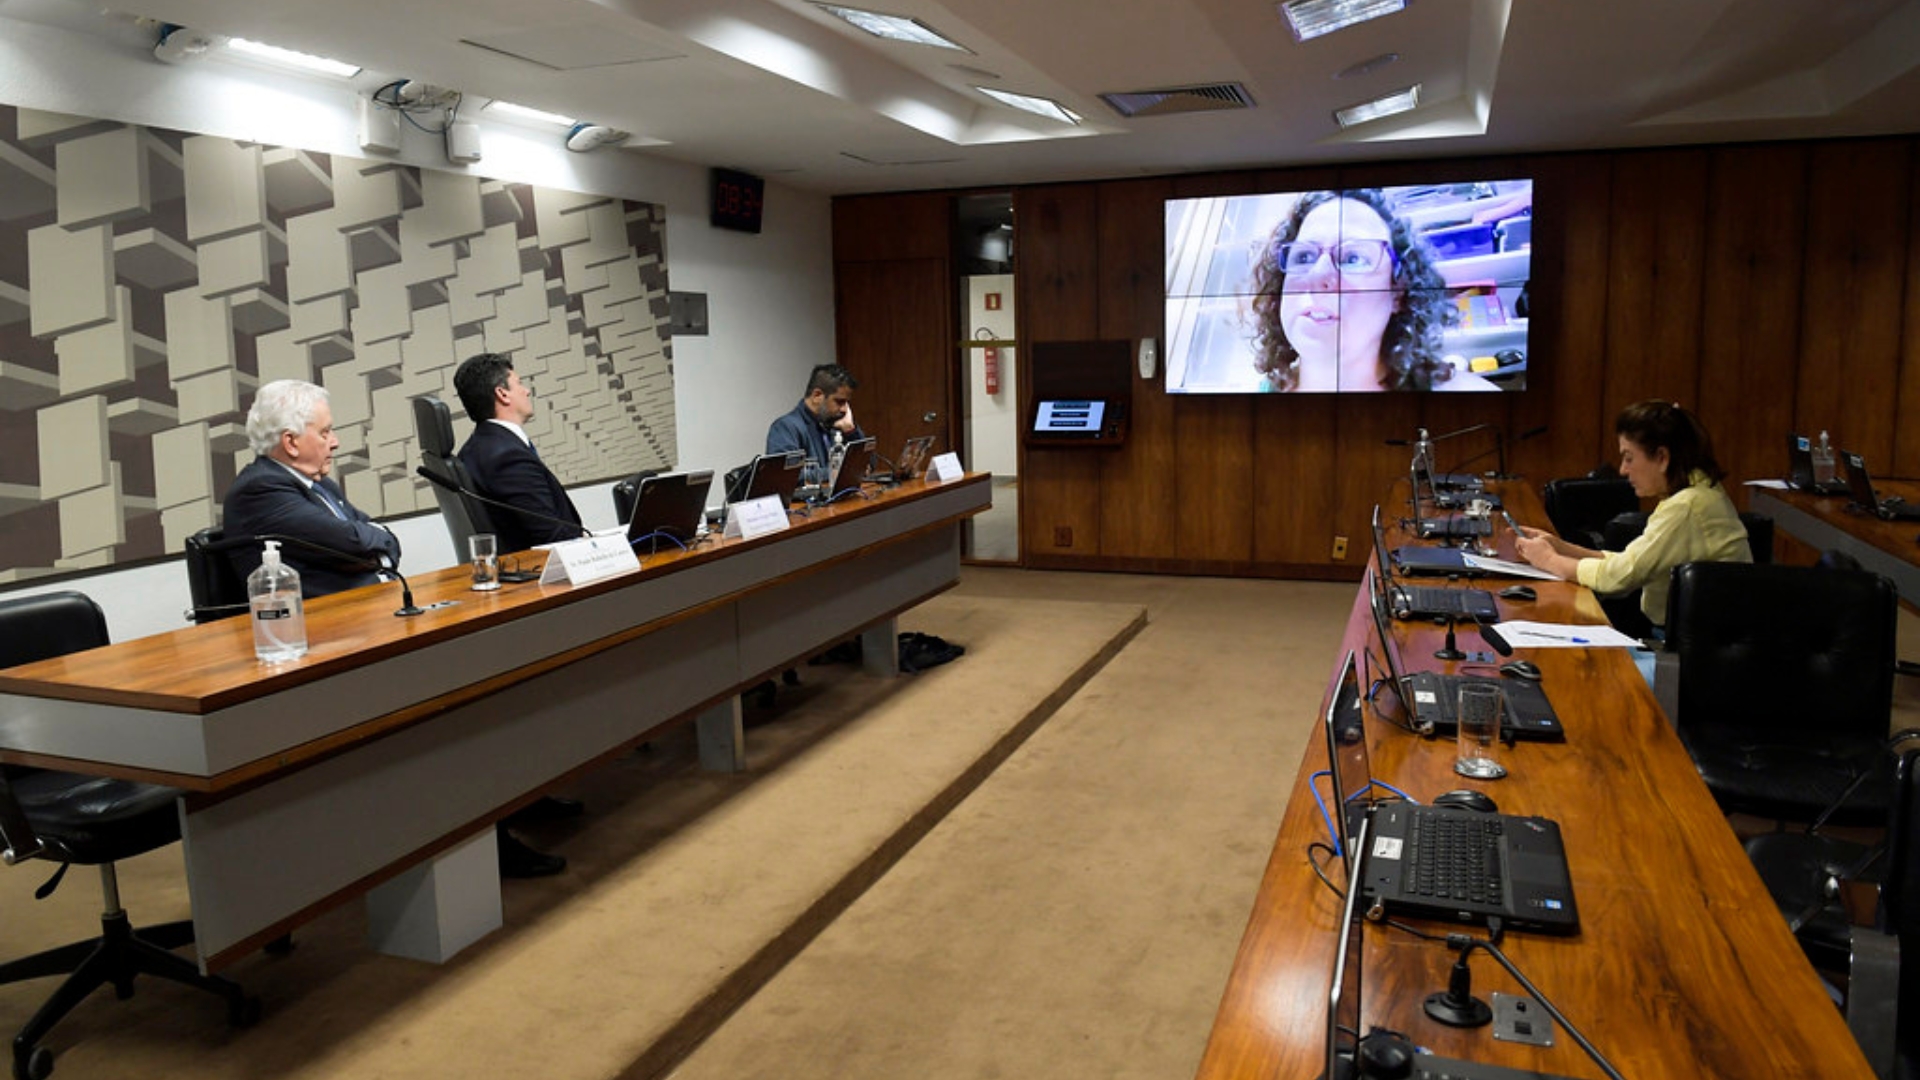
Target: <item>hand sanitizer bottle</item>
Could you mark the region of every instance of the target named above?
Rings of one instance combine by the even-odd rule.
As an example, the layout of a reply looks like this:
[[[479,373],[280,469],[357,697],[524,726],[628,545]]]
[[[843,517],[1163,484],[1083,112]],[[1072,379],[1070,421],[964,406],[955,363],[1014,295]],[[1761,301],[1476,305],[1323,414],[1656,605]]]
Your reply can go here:
[[[272,663],[297,659],[308,651],[300,584],[298,573],[281,562],[278,541],[265,541],[262,563],[249,577],[247,583],[256,656],[263,662]]]
[[[1833,485],[1836,478],[1835,457],[1829,438],[1828,432],[1822,430],[1816,445],[1811,452],[1814,486],[1819,489],[1827,488]]]

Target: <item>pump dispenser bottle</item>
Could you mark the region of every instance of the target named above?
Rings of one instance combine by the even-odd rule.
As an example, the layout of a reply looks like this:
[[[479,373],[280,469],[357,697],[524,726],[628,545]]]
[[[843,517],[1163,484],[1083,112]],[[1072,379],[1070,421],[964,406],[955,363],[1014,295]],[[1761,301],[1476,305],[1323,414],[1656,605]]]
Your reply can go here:
[[[278,541],[265,541],[262,563],[249,577],[247,583],[255,649],[259,660],[270,663],[292,660],[303,656],[308,650],[299,574],[281,561]]]

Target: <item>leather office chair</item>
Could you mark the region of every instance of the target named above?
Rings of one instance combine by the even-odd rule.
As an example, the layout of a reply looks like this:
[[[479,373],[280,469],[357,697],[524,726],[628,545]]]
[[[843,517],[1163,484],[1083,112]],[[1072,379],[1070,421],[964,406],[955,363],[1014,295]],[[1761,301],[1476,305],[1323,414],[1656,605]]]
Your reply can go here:
[[[449,409],[437,396],[429,394],[412,398],[415,423],[424,468],[430,473],[467,491],[475,490],[470,478],[456,455],[457,450]],[[456,559],[464,560],[468,551],[468,540],[472,535],[496,532],[485,504],[435,483],[433,491],[451,539]]]
[[[246,582],[225,553],[224,534],[220,528],[206,528],[193,534],[184,542],[184,560],[192,606],[186,613],[187,620],[197,624],[243,614],[249,609]]]
[[[1629,481],[1616,476],[1565,478],[1548,481],[1543,492],[1544,505],[1549,521],[1557,534],[1567,541],[1589,548],[1600,549],[1605,547],[1602,537],[1606,523],[1622,513],[1638,511],[1640,503]]]
[[[1771,833],[1749,839],[1746,849],[1814,967],[1846,985],[1845,1010],[1849,1027],[1878,1077],[1920,1075],[1920,987],[1920,959],[1901,964],[1901,957],[1920,957],[1920,850],[1920,750],[1910,749],[1896,757],[1892,747],[1920,736],[1911,729],[1891,738],[1885,760],[1875,764],[1872,770],[1889,777],[1890,801],[1884,845],[1870,848],[1817,833]],[[1837,888],[1850,881],[1878,884],[1878,901],[1870,925],[1855,925]]]
[[[260,1003],[228,979],[200,975],[196,964],[170,951],[192,942],[190,921],[134,930],[120,902],[114,863],[164,846],[180,839],[176,788],[47,770],[9,767],[0,770],[0,836],[7,865],[32,857],[61,864],[36,897],[49,896],[71,864],[99,866],[104,899],[100,936],[0,964],[0,984],[65,973],[66,977],[13,1040],[13,1072],[21,1080],[41,1080],[53,1071],[52,1053],[38,1044],[56,1024],[93,991],[110,983],[120,999],[131,996],[136,975],[151,975],[205,990],[226,999],[229,1022],[241,1027],[257,1021]],[[69,590],[0,602],[0,669],[109,644],[106,622],[98,606],[83,594]]]
[[[1836,803],[1857,773],[1882,754],[1891,713],[1897,595],[1890,581],[1874,573],[1762,564],[1690,563],[1674,570],[1668,605],[1667,648],[1678,661],[1674,722],[1705,783],[1723,809],[1787,821],[1808,822]],[[1876,824],[1885,819],[1889,779],[1875,775],[1830,817],[1835,824]]]

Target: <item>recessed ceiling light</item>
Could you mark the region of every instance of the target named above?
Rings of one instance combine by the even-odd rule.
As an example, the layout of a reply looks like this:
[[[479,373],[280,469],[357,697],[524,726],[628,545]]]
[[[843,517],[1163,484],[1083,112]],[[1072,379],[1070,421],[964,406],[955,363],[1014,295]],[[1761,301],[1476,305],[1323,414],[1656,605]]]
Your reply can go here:
[[[1409,0],[1283,0],[1278,6],[1298,41],[1307,41],[1367,21],[1403,10]]]
[[[487,111],[495,111],[519,119],[538,121],[569,127],[576,123],[575,119],[558,114],[496,99],[486,106]]]
[[[241,38],[230,38],[227,43],[229,48],[253,58],[288,67],[343,78],[351,78],[363,70],[358,66],[324,57],[283,48]]]
[[[932,46],[967,52],[972,51],[940,34],[924,23],[916,19],[830,4],[815,4],[822,10],[843,20],[868,33],[885,39]]]
[[[1372,100],[1335,111],[1334,116],[1338,124],[1344,128],[1409,111],[1418,106],[1419,83]]]
[[[984,87],[975,86],[975,90],[1008,106],[1048,118],[1071,124],[1079,124],[1082,119],[1053,100]]]

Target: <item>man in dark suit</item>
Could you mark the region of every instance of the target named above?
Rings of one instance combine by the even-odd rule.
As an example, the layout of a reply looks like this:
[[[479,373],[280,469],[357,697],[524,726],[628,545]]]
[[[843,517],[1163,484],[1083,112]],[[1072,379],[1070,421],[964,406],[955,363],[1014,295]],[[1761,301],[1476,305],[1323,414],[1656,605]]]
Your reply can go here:
[[[483,352],[463,361],[454,374],[454,389],[477,428],[458,454],[475,488],[490,499],[530,511],[521,515],[508,508],[490,512],[501,552],[525,550],[536,545],[576,539],[585,534],[578,513],[558,478],[542,462],[522,427],[533,414],[532,387],[520,380],[507,356]],[[516,824],[577,816],[585,809],[577,800],[545,795],[508,819]],[[520,845],[528,856],[564,865],[564,859],[526,849],[502,827],[499,831],[503,874],[509,864],[509,845]]]
[[[335,436],[327,391],[317,385],[297,380],[280,380],[261,386],[249,411],[246,432],[258,458],[239,473],[225,497],[223,527],[227,538],[272,534],[308,541],[339,553],[338,557],[293,543],[282,544],[282,560],[300,573],[303,597],[313,598],[380,581],[383,577],[373,564],[397,571],[401,547],[393,534],[348,503],[340,489],[328,478],[339,442]],[[497,830],[501,875],[520,878],[553,875],[564,869],[566,860],[529,848],[502,827]],[[259,549],[250,545],[228,552],[240,574],[250,574],[262,559]]]
[[[464,360],[454,375],[454,387],[476,430],[457,454],[477,489],[488,498],[527,510],[525,514],[500,509],[490,514],[503,551],[514,551],[585,536],[578,512],[560,481],[542,461],[523,428],[534,412],[531,387],[514,372],[511,360],[498,354],[482,353]]]
[[[317,385],[296,380],[278,380],[260,388],[249,412],[246,432],[257,458],[237,475],[224,500],[223,531],[228,538],[277,535],[311,542],[326,551],[293,543],[282,544],[282,561],[300,574],[303,597],[312,598],[382,581],[379,568],[397,569],[401,549],[397,537],[347,501],[341,489],[329,478],[339,440],[334,436],[328,393]],[[251,544],[228,552],[241,576],[249,575],[261,562],[261,547]]]

